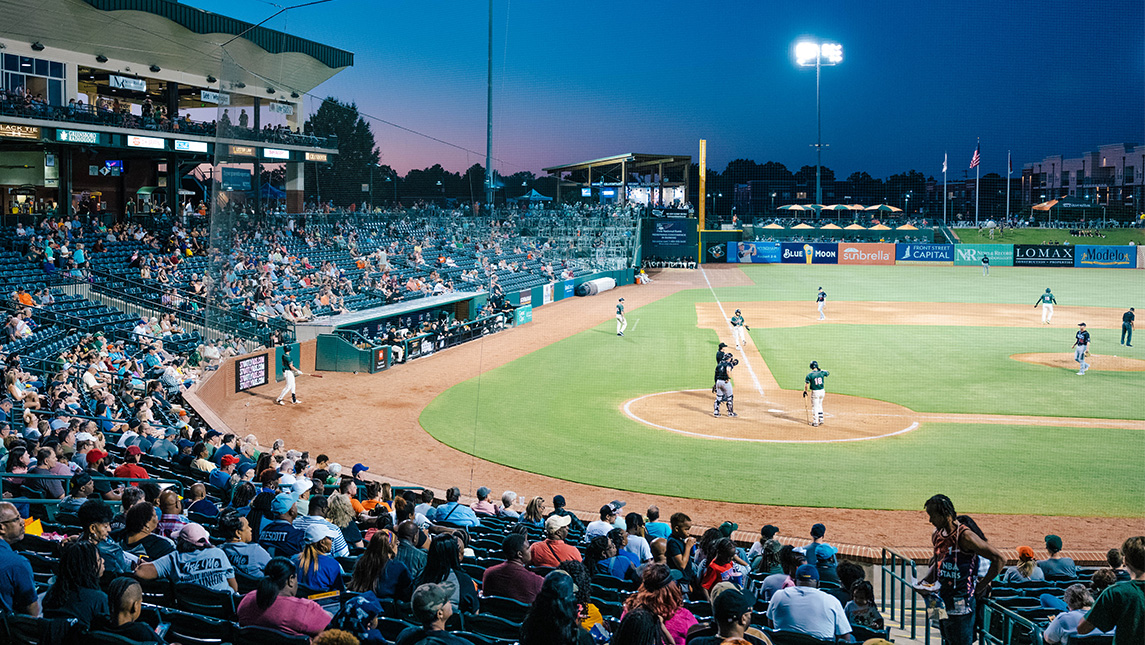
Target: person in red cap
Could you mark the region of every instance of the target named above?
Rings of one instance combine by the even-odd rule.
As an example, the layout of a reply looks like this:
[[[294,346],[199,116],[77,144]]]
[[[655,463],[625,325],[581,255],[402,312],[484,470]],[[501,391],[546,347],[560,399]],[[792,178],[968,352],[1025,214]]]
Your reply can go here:
[[[219,460],[220,466],[216,469],[212,471],[208,477],[208,483],[215,488],[224,491],[228,491],[232,483],[234,473],[237,465],[240,461],[239,457],[233,454],[228,454],[222,456]]]
[[[127,448],[124,463],[114,470],[114,477],[144,479],[150,479],[149,474],[145,468],[140,465],[141,457],[143,453],[140,447],[136,445],[132,445]]]
[[[108,458],[108,453],[98,448],[93,448],[86,455],[87,467],[86,472],[92,476],[95,485],[94,492],[106,500],[120,500],[123,487],[111,488],[111,483],[104,479],[99,479],[112,476],[106,469],[106,462]]]

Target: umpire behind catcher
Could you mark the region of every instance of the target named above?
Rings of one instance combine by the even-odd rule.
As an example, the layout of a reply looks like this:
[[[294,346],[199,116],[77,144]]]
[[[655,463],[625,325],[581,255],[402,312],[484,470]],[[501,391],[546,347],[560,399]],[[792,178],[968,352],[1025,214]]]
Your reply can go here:
[[[727,417],[736,417],[733,406],[733,391],[730,379],[730,373],[739,362],[732,355],[725,353],[724,359],[717,364],[715,371],[715,383],[712,390],[716,396],[714,404],[714,417],[720,417],[720,401],[726,402]]]

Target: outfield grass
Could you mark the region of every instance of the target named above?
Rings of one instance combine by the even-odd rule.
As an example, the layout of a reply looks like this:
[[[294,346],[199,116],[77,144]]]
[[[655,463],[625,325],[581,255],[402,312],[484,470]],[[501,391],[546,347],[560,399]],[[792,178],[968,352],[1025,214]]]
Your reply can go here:
[[[711,291],[689,290],[629,312],[629,334],[617,339],[611,320],[451,388],[432,402],[421,415],[422,426],[443,443],[501,464],[574,481],[649,493],[750,503],[867,508],[915,509],[938,488],[958,491],[961,508],[976,512],[1145,516],[1145,478],[1141,477],[1140,456],[1145,453],[1145,433],[1135,431],[936,423],[899,437],[851,444],[742,444],[692,438],[656,430],[625,417],[619,408],[623,402],[645,393],[710,386],[716,334],[696,327],[695,303],[712,301]],[[832,373],[830,390],[890,400],[922,410],[1142,418],[1139,402],[1145,374],[1073,373],[1011,361],[1004,356],[1025,351],[1062,351],[1062,330],[820,325],[752,332],[783,388],[799,387],[811,351]],[[1143,274],[1134,271],[1006,269],[984,279],[976,268],[768,266],[747,268],[757,286],[717,289],[720,300],[807,300],[810,312],[815,286],[823,285],[833,299],[968,302],[1030,302],[1049,285],[1063,302],[1058,315],[1075,306],[1121,306],[1127,295],[1141,295]],[[576,306],[603,306],[607,299],[585,299]]]
[[[989,232],[985,230],[958,228],[953,230],[962,243],[991,243],[1024,244],[1058,243],[1110,245],[1126,245],[1132,243],[1139,245],[1145,243],[1145,229],[1103,229],[1099,232],[1106,237],[1102,238],[1071,236],[1068,229],[1006,229],[1005,233],[995,232],[994,239],[990,238]]]

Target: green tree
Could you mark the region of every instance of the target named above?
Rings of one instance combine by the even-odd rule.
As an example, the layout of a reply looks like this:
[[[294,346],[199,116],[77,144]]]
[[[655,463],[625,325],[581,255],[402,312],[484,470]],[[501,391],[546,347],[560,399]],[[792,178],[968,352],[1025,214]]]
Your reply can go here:
[[[327,97],[305,124],[318,137],[333,136],[337,138],[338,154],[332,156],[330,164],[320,164],[316,172],[307,167],[305,191],[308,197],[312,196],[323,201],[333,200],[336,206],[345,206],[362,201],[368,195],[362,191],[362,186],[371,184],[371,168],[376,180],[381,177],[375,167],[379,160],[379,154],[371,127],[360,115],[355,103],[343,103],[332,97]]]

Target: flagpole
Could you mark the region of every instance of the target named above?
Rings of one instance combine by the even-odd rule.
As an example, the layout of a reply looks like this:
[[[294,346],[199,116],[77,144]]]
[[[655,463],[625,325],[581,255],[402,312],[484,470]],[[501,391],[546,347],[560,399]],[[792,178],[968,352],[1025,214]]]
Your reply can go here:
[[[1010,191],[1012,168],[1011,152],[1008,150],[1008,165],[1007,180],[1006,203],[1006,222],[1009,218],[1010,206]]]
[[[975,222],[977,228],[979,225],[979,200],[980,192],[979,188],[980,172],[980,163],[975,166],[976,172],[975,197]]]
[[[947,197],[948,193],[947,184],[947,153],[944,152],[944,161],[943,168],[944,182],[943,205],[943,216],[944,226],[947,226]]]

